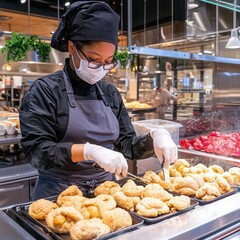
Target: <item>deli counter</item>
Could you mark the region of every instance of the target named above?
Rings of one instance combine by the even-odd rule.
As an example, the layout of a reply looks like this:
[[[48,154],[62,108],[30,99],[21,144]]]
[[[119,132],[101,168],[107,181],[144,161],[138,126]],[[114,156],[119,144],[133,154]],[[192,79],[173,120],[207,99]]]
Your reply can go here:
[[[239,186],[235,186],[234,191],[216,200],[203,203],[201,201],[188,211],[181,211],[176,215],[151,222],[147,221],[139,222],[136,226],[129,229],[127,228],[113,234],[100,237],[97,239],[135,239],[139,240],[148,239],[227,239],[239,239],[240,235],[240,197]],[[4,239],[17,239],[9,236],[14,236],[15,232],[19,230],[19,235],[18,239],[71,239],[69,235],[63,234],[52,235],[51,231],[42,228],[19,211],[25,203],[4,207],[0,213],[0,221],[10,223],[10,227],[15,229],[9,232],[9,227],[1,228],[0,232]],[[240,160],[232,157],[227,157],[179,148],[179,158],[184,158],[193,166],[198,163],[202,163],[207,166],[218,165],[226,170],[232,167],[240,167]],[[137,164],[139,174],[145,170],[151,169],[156,171],[160,169],[160,165],[155,157],[143,160],[139,160]]]

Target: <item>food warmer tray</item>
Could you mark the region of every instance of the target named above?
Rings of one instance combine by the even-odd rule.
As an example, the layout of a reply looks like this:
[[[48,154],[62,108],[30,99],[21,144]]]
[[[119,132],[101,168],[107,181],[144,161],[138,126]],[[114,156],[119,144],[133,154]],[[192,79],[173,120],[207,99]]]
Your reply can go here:
[[[191,206],[183,210],[174,212],[172,213],[164,214],[157,217],[145,217],[140,215],[135,212],[132,212],[132,214],[140,218],[145,222],[143,223],[151,224],[159,222],[172,217],[177,216],[193,209],[198,205],[198,203],[197,199],[191,199],[190,205]],[[123,185],[128,181],[126,180],[130,179],[134,180],[137,185],[141,185],[145,186],[146,184],[142,182],[135,180],[131,178],[125,178],[118,181],[121,187]],[[175,196],[179,196],[179,194],[172,192],[170,193],[174,195]]]
[[[31,217],[28,213],[28,209],[31,203],[28,203],[16,206],[15,206],[10,209],[11,212],[15,217],[20,225],[21,225],[27,230],[32,231],[30,232],[36,236],[38,236],[37,239],[46,240],[50,239],[61,240],[71,240],[71,238],[69,234],[58,234],[51,231],[47,226],[46,222],[44,221],[39,221]],[[132,217],[133,225],[113,232],[107,234],[96,239],[97,240],[101,240],[110,239],[115,236],[138,228],[143,224],[143,220],[137,216],[133,214],[130,213],[131,217]]]

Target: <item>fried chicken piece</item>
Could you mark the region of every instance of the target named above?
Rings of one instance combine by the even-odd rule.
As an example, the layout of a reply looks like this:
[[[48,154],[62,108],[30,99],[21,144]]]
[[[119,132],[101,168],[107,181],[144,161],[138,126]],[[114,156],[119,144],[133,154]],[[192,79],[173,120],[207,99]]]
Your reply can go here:
[[[131,226],[133,224],[132,219],[132,218],[129,213],[125,210],[120,208],[115,208],[115,209],[108,211],[105,212],[104,211],[102,220],[104,224],[108,225],[110,228],[111,232],[127,227]]]
[[[159,199],[151,197],[145,197],[138,203],[136,207],[137,213],[138,214],[145,217],[156,217],[159,215],[166,214],[170,212],[170,210],[168,206],[163,202]]]
[[[116,192],[121,191],[121,188],[119,184],[113,181],[105,181],[105,182],[101,184],[97,187],[96,187],[94,191],[94,195],[97,196],[101,194],[107,194],[112,195]]]
[[[217,197],[221,195],[221,194],[219,190],[216,185],[215,185],[212,183],[205,183],[202,187],[198,189],[196,193],[196,197],[203,200],[212,200]]]
[[[83,215],[73,207],[61,207],[54,210],[53,210],[47,215],[46,220],[47,225],[53,232],[62,234],[65,233],[69,233],[70,230],[75,224],[77,222],[84,219]]]
[[[198,185],[196,181],[192,178],[191,177],[187,177],[179,178],[181,177],[177,177],[174,179],[173,186],[173,190],[178,193],[181,194],[189,196],[194,196],[196,192],[198,189]]]
[[[123,208],[127,210],[134,211],[136,206],[140,201],[140,198],[138,197],[130,197],[126,196],[123,192],[116,192],[113,196],[117,204],[117,206]]]
[[[39,220],[43,220],[46,219],[48,213],[54,209],[58,208],[57,204],[52,202],[48,200],[43,199],[39,199],[30,204],[28,211],[28,214],[35,219]]]
[[[138,197],[142,198],[143,194],[145,190],[145,187],[140,185],[136,185],[136,184],[133,180],[129,179],[128,179],[126,183],[123,185],[121,190],[126,196],[131,197]]]
[[[70,230],[70,235],[72,240],[91,240],[102,236],[109,233],[111,231],[110,230],[109,226],[103,223],[101,219],[97,218],[93,218],[91,219],[78,221]]]
[[[83,196],[83,195],[81,191],[76,185],[73,185],[71,186],[66,189],[58,196],[57,201],[58,206],[61,206],[62,205],[64,201],[64,197],[67,196],[74,196],[78,195],[79,196]]]
[[[175,196],[168,201],[168,206],[171,208],[169,209],[183,210],[189,207],[190,207],[191,200],[190,199],[188,196],[180,195],[182,196]]]

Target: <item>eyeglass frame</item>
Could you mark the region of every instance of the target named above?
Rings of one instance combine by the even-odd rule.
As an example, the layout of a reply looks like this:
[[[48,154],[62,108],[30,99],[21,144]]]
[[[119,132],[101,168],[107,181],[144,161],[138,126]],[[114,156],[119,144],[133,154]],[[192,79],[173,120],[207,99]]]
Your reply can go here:
[[[99,64],[95,66],[97,67],[92,67],[90,66],[91,62],[94,62],[99,63],[97,62],[94,60],[90,60],[89,57],[88,58],[80,48],[78,50],[76,44],[75,46],[77,51],[78,51],[85,57],[88,62],[88,68],[93,69],[97,69],[102,66],[103,66],[103,69],[106,70],[110,70],[114,68],[118,63],[115,57],[113,55],[113,58],[111,62],[112,63],[108,63],[102,64],[104,63],[100,63]],[[106,65],[110,65],[113,64],[113,66],[111,68],[107,69],[105,67]]]

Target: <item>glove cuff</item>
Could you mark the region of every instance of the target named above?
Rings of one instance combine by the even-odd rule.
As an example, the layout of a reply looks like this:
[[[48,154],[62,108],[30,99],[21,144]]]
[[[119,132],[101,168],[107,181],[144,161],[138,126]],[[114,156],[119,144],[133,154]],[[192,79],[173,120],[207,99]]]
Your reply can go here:
[[[163,134],[165,134],[171,137],[170,133],[165,129],[152,129],[150,132],[151,137],[154,138],[154,136],[159,136]]]

